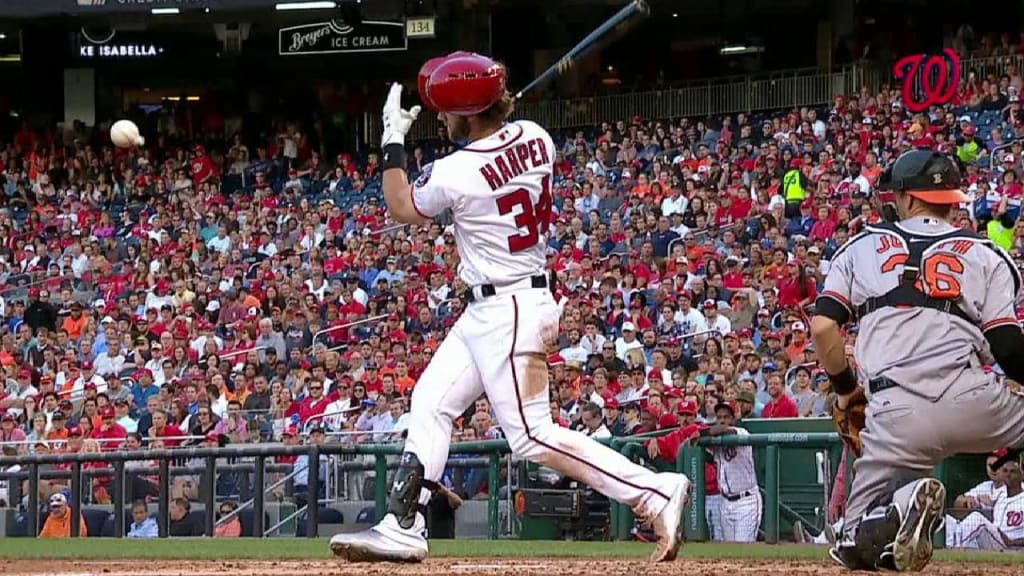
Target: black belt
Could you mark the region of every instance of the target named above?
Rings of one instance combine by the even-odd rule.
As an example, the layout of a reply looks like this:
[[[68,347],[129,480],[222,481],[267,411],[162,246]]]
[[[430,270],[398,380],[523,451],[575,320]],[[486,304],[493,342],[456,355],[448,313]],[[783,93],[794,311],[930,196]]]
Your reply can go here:
[[[885,390],[899,386],[898,383],[886,377],[880,377],[869,380],[868,387],[871,394],[876,394]]]
[[[547,288],[548,285],[547,276],[543,275],[530,276],[531,288]],[[483,298],[496,296],[498,287],[492,284],[484,284],[479,286],[480,293]],[[464,297],[467,303],[475,302],[476,298],[473,287],[464,291]]]
[[[728,495],[722,494],[722,496],[726,501],[734,502],[746,497],[752,496],[754,494],[750,491],[745,491],[745,492],[733,495]]]

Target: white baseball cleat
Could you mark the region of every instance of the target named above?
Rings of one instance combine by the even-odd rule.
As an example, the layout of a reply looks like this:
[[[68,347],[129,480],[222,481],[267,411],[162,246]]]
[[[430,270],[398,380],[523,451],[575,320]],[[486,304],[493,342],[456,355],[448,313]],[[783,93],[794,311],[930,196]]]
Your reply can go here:
[[[422,562],[428,554],[425,520],[422,514],[417,513],[412,527],[407,529],[400,526],[394,514],[388,513],[381,521],[369,529],[357,532],[337,534],[330,541],[331,550],[337,556],[351,562],[403,562],[407,563]]]
[[[946,492],[944,485],[939,480],[932,478],[924,478],[915,487],[908,508],[902,515],[902,521],[893,543],[892,550],[893,559],[897,570],[901,572],[922,570],[929,562],[933,553],[932,537],[942,521]]]
[[[658,476],[672,476],[675,486],[671,493],[669,502],[659,514],[648,523],[657,537],[657,547],[649,559],[654,562],[667,562],[675,559],[683,542],[683,515],[691,494],[692,483],[684,474],[665,473]]]

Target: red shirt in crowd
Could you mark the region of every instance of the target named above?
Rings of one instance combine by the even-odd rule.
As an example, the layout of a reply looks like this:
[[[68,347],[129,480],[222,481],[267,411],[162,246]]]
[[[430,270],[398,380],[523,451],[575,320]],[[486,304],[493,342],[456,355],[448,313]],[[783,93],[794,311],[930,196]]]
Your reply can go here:
[[[300,404],[299,413],[301,422],[305,424],[311,418],[322,415],[327,407],[333,401],[326,395],[314,400],[311,396],[306,397]]]
[[[184,436],[184,433],[176,425],[166,424],[162,430],[158,430],[154,427],[150,428],[149,434],[151,438],[171,438],[164,440],[165,447],[176,447],[182,444],[182,440],[174,438]]]
[[[801,293],[801,288],[796,276],[788,276],[779,280],[779,291],[778,302],[781,307],[794,307],[802,300],[806,298],[812,302],[816,299],[817,293],[817,287],[815,281],[809,277],[805,279],[805,284],[806,290],[805,295]]]
[[[125,428],[116,422],[108,427],[102,426],[94,429],[90,437],[98,441],[102,450],[115,450],[119,448],[127,436],[127,432]]]
[[[795,418],[799,417],[797,403],[786,394],[782,394],[781,396],[771,401],[765,405],[762,414],[762,418]]]

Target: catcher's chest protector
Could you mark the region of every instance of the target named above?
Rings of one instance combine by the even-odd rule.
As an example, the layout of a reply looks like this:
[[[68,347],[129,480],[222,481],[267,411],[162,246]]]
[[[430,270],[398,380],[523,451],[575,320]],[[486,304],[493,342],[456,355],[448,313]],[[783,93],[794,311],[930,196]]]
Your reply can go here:
[[[902,264],[903,270],[898,286],[881,296],[869,298],[856,308],[857,316],[861,318],[883,307],[926,307],[955,315],[974,325],[975,321],[951,298],[938,298],[926,293],[923,288],[920,268],[923,255],[928,249],[938,243],[957,238],[981,238],[975,234],[964,230],[954,230],[938,236],[918,235],[890,223],[868,226],[866,230],[879,234],[897,237],[907,252],[906,257]]]

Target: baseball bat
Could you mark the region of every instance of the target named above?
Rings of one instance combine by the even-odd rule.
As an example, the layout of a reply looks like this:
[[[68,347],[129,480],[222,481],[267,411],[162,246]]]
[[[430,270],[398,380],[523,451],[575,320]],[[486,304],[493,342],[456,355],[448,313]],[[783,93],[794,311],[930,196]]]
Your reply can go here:
[[[544,85],[556,77],[560,76],[573,67],[578,60],[626,34],[637,22],[650,14],[650,9],[645,0],[633,0],[577,44],[572,49],[515,95],[516,99],[521,99],[523,95]]]

